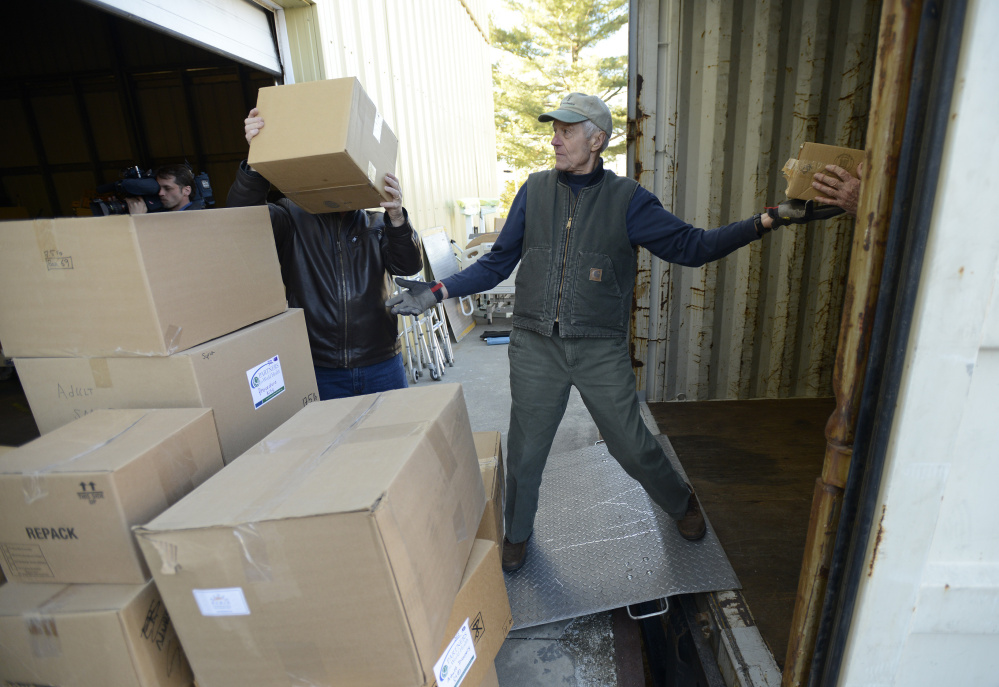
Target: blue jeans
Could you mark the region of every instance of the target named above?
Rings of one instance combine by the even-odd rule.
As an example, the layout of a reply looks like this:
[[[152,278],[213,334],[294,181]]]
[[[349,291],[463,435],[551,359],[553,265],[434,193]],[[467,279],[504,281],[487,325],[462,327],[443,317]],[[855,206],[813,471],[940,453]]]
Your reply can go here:
[[[402,356],[398,354],[389,360],[368,366],[352,368],[332,368],[315,366],[315,370],[320,400],[327,400],[380,392],[409,387]]]

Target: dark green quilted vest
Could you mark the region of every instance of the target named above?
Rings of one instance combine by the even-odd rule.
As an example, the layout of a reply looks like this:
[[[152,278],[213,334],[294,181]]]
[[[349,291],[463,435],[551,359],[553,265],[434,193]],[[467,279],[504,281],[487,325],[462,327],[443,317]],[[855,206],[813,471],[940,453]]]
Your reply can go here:
[[[522,256],[517,275],[513,325],[549,336],[557,319],[561,337],[614,337],[627,336],[636,274],[636,253],[627,236],[626,214],[638,183],[605,170],[602,181],[584,188],[574,199],[568,185],[559,181],[559,172],[550,170],[530,175],[526,183],[526,221]]]

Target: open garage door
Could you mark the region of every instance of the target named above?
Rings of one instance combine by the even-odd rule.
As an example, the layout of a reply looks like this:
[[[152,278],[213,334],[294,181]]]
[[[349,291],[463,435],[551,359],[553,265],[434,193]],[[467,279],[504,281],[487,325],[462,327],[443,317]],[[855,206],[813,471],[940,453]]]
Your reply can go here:
[[[116,14],[128,20],[145,24],[154,29],[274,75],[281,75],[281,63],[268,11],[247,0],[214,0],[208,3],[201,0],[83,0],[88,3]]]
[[[257,89],[282,80],[271,71],[249,65],[222,48],[220,38],[213,47],[153,24],[149,14],[135,22],[135,10],[155,3],[148,0],[128,0],[129,18],[106,7],[111,2],[48,0],[5,6],[6,41],[0,42],[0,55],[4,68],[0,81],[0,107],[5,113],[5,124],[0,130],[0,219],[86,215],[98,187],[118,179],[125,168],[155,169],[162,165],[189,162],[196,172],[209,174],[218,207],[223,207],[239,161],[246,157],[247,145],[242,132],[242,120],[256,101]],[[203,36],[211,33],[206,17],[229,5],[269,28],[268,12],[244,0],[214,0],[210,2],[171,0],[173,12],[200,25]],[[270,29],[259,45],[269,42],[274,67]]]

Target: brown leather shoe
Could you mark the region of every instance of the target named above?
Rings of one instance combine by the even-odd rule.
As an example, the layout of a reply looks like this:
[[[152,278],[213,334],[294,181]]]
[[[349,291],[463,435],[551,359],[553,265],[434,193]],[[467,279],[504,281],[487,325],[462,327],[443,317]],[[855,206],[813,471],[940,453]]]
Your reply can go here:
[[[529,539],[519,543],[514,544],[504,537],[502,555],[502,568],[504,572],[513,572],[519,570],[525,563],[527,551],[527,544]]]
[[[691,491],[685,514],[680,520],[676,521],[677,528],[681,536],[685,539],[691,541],[695,541],[700,539],[706,534],[706,526],[697,497],[691,485],[687,484]]]

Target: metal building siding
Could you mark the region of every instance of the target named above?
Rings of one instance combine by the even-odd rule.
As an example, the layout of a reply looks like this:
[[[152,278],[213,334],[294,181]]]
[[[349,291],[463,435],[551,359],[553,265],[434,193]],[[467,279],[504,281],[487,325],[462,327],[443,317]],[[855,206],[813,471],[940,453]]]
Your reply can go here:
[[[876,44],[878,2],[873,0],[772,2],[653,0],[631,0],[630,169],[674,214],[705,230],[740,220],[784,199],[785,184],[780,169],[805,140],[862,148]],[[640,387],[649,401],[829,396],[853,219],[841,218],[804,227],[784,228],[718,261],[697,269],[666,264],[642,250],[633,319],[633,353]]]
[[[465,245],[465,219],[459,212],[454,201],[468,197],[498,197],[490,48],[472,15],[479,16],[483,5],[469,0],[449,0],[409,2],[402,0],[374,0],[364,3],[319,1],[317,6],[327,79],[356,75],[400,140],[397,171],[403,186],[404,202],[418,231],[444,225],[452,238]]]

